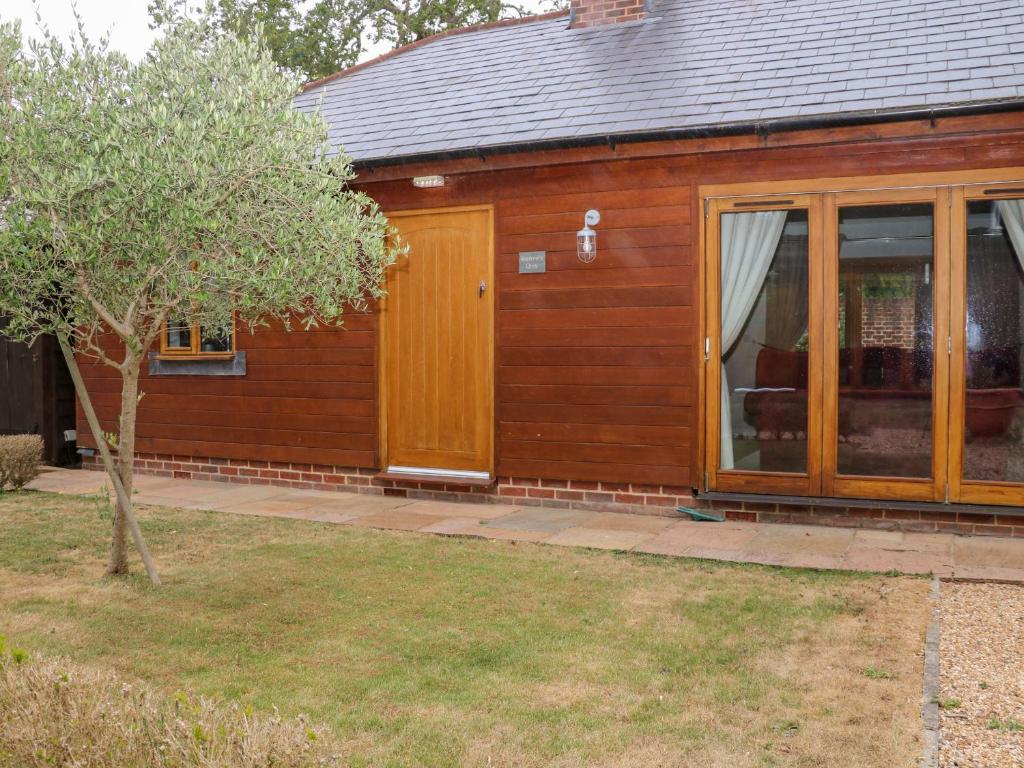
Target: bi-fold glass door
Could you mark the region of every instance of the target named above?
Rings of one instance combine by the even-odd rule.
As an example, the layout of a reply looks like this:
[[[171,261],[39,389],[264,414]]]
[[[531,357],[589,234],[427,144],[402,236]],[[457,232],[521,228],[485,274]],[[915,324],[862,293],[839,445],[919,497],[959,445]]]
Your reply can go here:
[[[799,195],[774,198],[711,200],[707,237],[720,246],[709,252],[707,308],[715,326],[708,339],[706,376],[708,397],[708,482],[718,490],[804,495],[820,494],[821,462],[821,315],[823,307],[821,261],[811,256],[820,249],[822,226],[820,197]]]
[[[942,500],[947,496],[949,391],[950,277],[949,270],[950,188],[920,187],[915,189],[711,199],[706,220],[707,330],[705,465],[709,490],[909,500]]]
[[[953,190],[952,219],[952,309],[949,446],[950,450],[949,478],[951,499],[965,502],[1024,505],[1024,185],[1014,184],[957,187]]]
[[[825,194],[826,230],[824,240],[825,348],[823,494],[829,496],[915,500],[941,500],[945,495],[947,394],[948,272],[947,243],[942,234],[948,231],[947,189],[919,189]]]

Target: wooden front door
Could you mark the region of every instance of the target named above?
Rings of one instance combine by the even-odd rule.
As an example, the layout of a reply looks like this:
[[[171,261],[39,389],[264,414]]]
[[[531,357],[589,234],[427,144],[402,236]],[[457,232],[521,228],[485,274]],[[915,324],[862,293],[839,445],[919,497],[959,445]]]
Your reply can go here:
[[[490,475],[493,469],[493,276],[492,211],[488,206],[394,213],[389,217],[409,249],[389,271],[386,298],[383,304],[381,357],[383,465],[390,471],[435,474]]]

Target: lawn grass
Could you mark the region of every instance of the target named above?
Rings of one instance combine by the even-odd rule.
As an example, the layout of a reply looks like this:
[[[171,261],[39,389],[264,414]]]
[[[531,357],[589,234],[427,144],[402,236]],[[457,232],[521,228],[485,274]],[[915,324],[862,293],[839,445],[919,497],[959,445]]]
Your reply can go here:
[[[25,492],[0,496],[0,634],[34,654],[62,655],[173,691],[184,688],[291,715],[303,713],[335,732],[354,766],[912,766],[918,758],[921,645],[928,615],[924,580],[723,565],[657,557],[439,537],[197,511],[141,508],[142,525],[166,585],[155,590],[139,576],[117,581],[102,576],[111,513],[102,500]],[[865,675],[867,668],[886,670],[886,677]]]

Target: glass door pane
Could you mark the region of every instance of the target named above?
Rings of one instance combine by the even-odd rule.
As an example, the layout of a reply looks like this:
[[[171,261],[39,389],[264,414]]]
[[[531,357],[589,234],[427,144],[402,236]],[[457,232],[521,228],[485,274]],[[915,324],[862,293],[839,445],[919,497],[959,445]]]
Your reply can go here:
[[[723,470],[781,473],[806,473],[808,469],[808,336],[809,326],[808,231],[809,218],[807,209],[722,213],[720,221],[721,360],[720,373],[721,403],[720,417],[719,468]]]
[[[970,201],[967,206],[966,271],[966,354],[964,362],[965,394],[962,477],[964,481],[1024,483],[1024,304],[1024,199]]]
[[[838,208],[838,411],[836,470],[839,475],[870,477],[928,478],[932,477],[934,325],[933,289],[934,267],[934,207],[932,203],[894,203],[882,205],[852,205]]]

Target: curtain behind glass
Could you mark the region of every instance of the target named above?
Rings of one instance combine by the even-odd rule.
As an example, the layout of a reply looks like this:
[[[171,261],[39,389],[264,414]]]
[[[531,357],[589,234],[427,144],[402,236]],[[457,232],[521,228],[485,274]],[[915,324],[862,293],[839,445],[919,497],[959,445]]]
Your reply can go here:
[[[786,211],[727,213],[721,216],[721,361],[720,468],[729,470],[735,466],[732,439],[732,423],[727,375],[724,360],[730,350],[737,341],[758,297],[779,244],[786,219]]]

